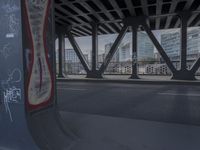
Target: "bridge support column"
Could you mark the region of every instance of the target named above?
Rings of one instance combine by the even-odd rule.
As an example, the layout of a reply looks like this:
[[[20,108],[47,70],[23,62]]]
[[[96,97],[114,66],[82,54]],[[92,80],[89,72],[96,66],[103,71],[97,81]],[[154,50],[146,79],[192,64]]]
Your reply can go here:
[[[138,65],[137,50],[137,32],[138,26],[132,26],[132,74],[130,78],[131,79],[139,79],[138,74]]]
[[[63,71],[63,64],[64,66],[63,61],[63,55],[65,48],[65,42],[64,35],[63,34],[59,34],[58,36],[58,40],[59,44],[58,43],[59,47],[58,51],[58,55],[59,59],[58,57],[59,61],[59,72],[58,77],[60,78],[64,78]]]
[[[97,70],[98,54],[98,24],[96,23],[92,23],[92,66],[91,71],[87,72],[87,74],[86,78],[103,78],[101,74],[99,74]]]
[[[196,74],[192,72],[187,70],[179,70],[181,71],[177,71],[177,72],[173,74],[172,79],[177,80],[196,80],[195,75]]]
[[[187,69],[187,26],[188,20],[190,16],[190,13],[188,12],[182,12],[184,13],[180,13],[179,16],[181,20],[181,58],[180,60],[181,66],[180,70],[177,70],[174,74],[173,72],[173,76],[172,79],[183,80],[195,80],[195,73],[194,73],[191,71]]]

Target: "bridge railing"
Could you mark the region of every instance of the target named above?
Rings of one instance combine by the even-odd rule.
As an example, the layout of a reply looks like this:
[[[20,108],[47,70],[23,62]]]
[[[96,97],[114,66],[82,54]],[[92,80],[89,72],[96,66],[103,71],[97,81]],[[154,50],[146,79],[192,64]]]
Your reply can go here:
[[[139,61],[138,64],[138,73],[141,75],[161,75],[161,76],[165,75],[169,76],[171,75],[171,71],[170,70],[165,63],[161,63],[156,61]],[[132,62],[128,61],[126,62],[111,62],[108,66],[104,74],[111,75],[130,75],[132,72]],[[86,73],[81,63],[79,62],[68,62],[63,65],[63,71],[65,75],[85,75]],[[180,63],[178,62],[173,62],[173,66],[174,65],[176,69],[180,69]],[[194,61],[188,61],[187,64],[189,70],[194,62]],[[196,73],[196,75],[200,75],[200,68]],[[102,62],[98,62],[98,66],[101,66]],[[57,74],[58,72],[58,67],[57,68]],[[58,66],[58,62],[57,65]]]

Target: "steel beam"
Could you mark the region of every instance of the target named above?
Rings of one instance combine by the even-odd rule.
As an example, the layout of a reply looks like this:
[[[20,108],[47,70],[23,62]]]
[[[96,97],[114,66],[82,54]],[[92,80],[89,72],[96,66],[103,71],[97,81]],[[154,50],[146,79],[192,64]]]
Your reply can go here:
[[[137,53],[137,49],[138,51],[137,46],[137,32],[138,26],[132,26],[132,74],[130,78],[131,79],[139,79],[138,74],[138,60],[137,55],[138,57]]]
[[[162,57],[173,74],[175,74],[177,70],[176,70],[171,61],[169,57],[168,57],[166,53],[156,38],[148,26],[145,21],[142,23],[142,25],[144,28],[144,29],[147,33],[149,37],[155,46]]]
[[[63,55],[63,69],[64,73],[63,73],[66,79],[68,73],[67,72],[68,68],[65,67],[67,67],[66,63],[67,65],[66,58],[66,50],[64,48]]]
[[[110,3],[112,5],[114,9],[121,19],[124,18],[124,15],[120,9],[116,1],[115,0],[111,0]]]
[[[124,25],[121,30],[117,38],[111,48],[103,63],[100,68],[98,72],[98,74],[102,75],[105,71],[112,58],[116,51],[122,40],[125,35],[128,28],[128,26]]]
[[[74,38],[71,32],[72,31],[67,31],[67,35],[70,42],[78,57],[86,72],[89,73],[90,71],[89,66],[80,48]]]
[[[92,35],[92,71],[96,71],[97,64],[97,60],[98,48],[98,25],[95,23],[93,23],[92,26],[92,32],[93,30]]]
[[[195,0],[191,0],[187,1],[186,5],[185,5],[183,10],[190,10],[190,8]],[[178,19],[176,23],[174,28],[178,28],[181,23],[180,19]],[[188,19],[188,23],[189,25],[189,21]]]
[[[115,20],[115,18],[113,18],[113,16],[109,13],[108,12],[108,11],[104,5],[102,4],[101,0],[96,0],[95,3],[101,8],[103,13],[110,19],[108,20]],[[119,29],[120,27],[116,22],[115,24]],[[108,23],[108,27],[109,25],[112,29],[112,25],[111,27]]]
[[[196,61],[191,68],[190,72],[191,70],[191,73],[195,74],[200,67],[200,56]]]
[[[173,2],[170,6],[169,14],[174,13],[178,3],[179,3],[180,0],[177,0],[173,1]],[[167,16],[167,20],[164,28],[167,29],[169,28],[172,20],[173,16],[169,16],[168,18]]]
[[[187,23],[190,16],[191,15],[187,12],[183,13],[179,14],[179,15],[181,22],[181,69],[182,71],[186,71],[187,69]]]
[[[130,0],[125,0],[125,2],[129,11],[131,16],[135,16],[135,10],[132,4],[132,1]]]
[[[97,67],[98,51],[98,25],[99,24],[95,23],[90,24],[92,25],[92,68],[90,72],[88,72],[86,77],[89,78],[102,78],[102,76],[100,73],[99,75],[97,71]]]
[[[190,18],[188,22],[188,26],[191,26],[191,24],[196,18],[197,16],[198,18],[198,13],[194,13],[196,14],[193,14]],[[195,10],[198,11],[200,10],[200,6],[197,6],[199,7]]]
[[[164,50],[150,29],[144,21],[142,24],[144,28],[144,29],[147,33],[157,49],[160,54],[173,74],[172,79],[183,80],[195,80],[195,77],[193,73],[191,72],[193,71],[188,71],[187,69],[181,70],[176,70],[176,69],[172,63]],[[182,53],[185,54],[185,49],[186,51],[185,47],[184,48],[184,49]],[[183,57],[184,59],[182,60],[185,60],[185,56]],[[182,46],[186,46],[184,44]],[[185,65],[185,62],[184,63]]]
[[[157,3],[156,14],[157,15],[161,14],[162,10],[162,1],[158,1]],[[156,24],[155,29],[159,30],[158,29],[160,28],[161,18],[157,18],[156,20]]]
[[[58,43],[59,49],[58,50],[59,64],[59,70],[58,77],[60,78],[64,78],[63,71],[63,54],[65,47],[65,42],[64,37],[66,37],[62,34],[59,34],[58,37],[58,41],[59,45]]]
[[[181,26],[181,58],[180,60],[181,66],[180,70],[177,70],[175,74],[174,72],[173,75],[172,79],[187,80],[195,80],[195,76],[193,72],[188,70],[187,67],[187,29],[188,23],[191,13],[189,12],[181,12],[183,13],[179,13],[178,16],[180,18]]]

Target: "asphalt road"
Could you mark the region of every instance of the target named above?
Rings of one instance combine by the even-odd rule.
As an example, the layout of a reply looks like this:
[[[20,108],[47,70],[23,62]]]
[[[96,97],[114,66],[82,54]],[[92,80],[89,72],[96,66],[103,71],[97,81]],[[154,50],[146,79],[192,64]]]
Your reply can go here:
[[[185,124],[200,125],[200,86],[192,86],[170,85],[150,85],[128,84],[104,83],[65,82],[61,82],[63,83],[58,83],[57,90],[58,88],[58,101],[59,109],[63,111],[70,112],[74,112],[116,117],[135,119],[147,120],[163,122],[178,123]]]

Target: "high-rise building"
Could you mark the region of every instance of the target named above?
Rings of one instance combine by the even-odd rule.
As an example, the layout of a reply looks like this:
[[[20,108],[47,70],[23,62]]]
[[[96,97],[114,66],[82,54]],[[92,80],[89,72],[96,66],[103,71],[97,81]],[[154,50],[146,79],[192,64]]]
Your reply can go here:
[[[123,43],[121,44],[119,50],[119,58],[120,62],[132,61],[131,60],[131,48],[130,44],[131,46],[130,42],[129,42],[125,44]]]
[[[76,54],[74,50],[75,49],[65,49],[65,60],[69,63],[75,63],[80,62],[79,59]],[[89,61],[89,57],[88,54],[83,54],[83,56],[84,56],[86,61],[88,62]]]
[[[167,30],[162,33],[161,34],[161,44],[167,54],[170,58],[171,60],[176,61],[180,58],[180,54],[181,50],[180,45],[181,47],[181,35],[180,30],[174,29],[170,30]],[[188,59],[193,60],[191,59],[196,59],[196,56],[199,55],[200,51],[200,29],[198,28],[190,28],[188,29],[188,33],[187,40],[188,38],[187,49],[187,53]]]
[[[145,32],[141,31],[139,32],[138,33],[138,60],[141,61],[139,60],[144,60],[153,59],[154,57],[154,46],[150,39]]]
[[[170,29],[172,30],[168,30],[161,32],[161,45],[169,57],[173,60],[177,59],[180,55],[180,30],[174,29]]]
[[[74,50],[75,49],[65,49],[65,60],[69,63],[74,63],[79,62],[79,60]]]
[[[118,48],[114,55],[111,61],[112,62],[119,62],[119,50]],[[113,44],[114,43],[109,43],[105,45],[105,54],[106,56],[109,52]]]
[[[153,59],[154,57],[154,46],[145,32],[138,32],[138,60],[144,60]],[[132,44],[131,35],[130,33],[126,33],[128,34],[124,40],[123,40],[118,49],[114,55],[112,61],[110,62],[120,62],[131,61],[132,57]],[[105,53],[107,54],[109,51],[113,43],[109,43],[105,45]]]
[[[98,62],[100,63],[104,62],[105,56],[104,52],[103,54],[98,54]]]

